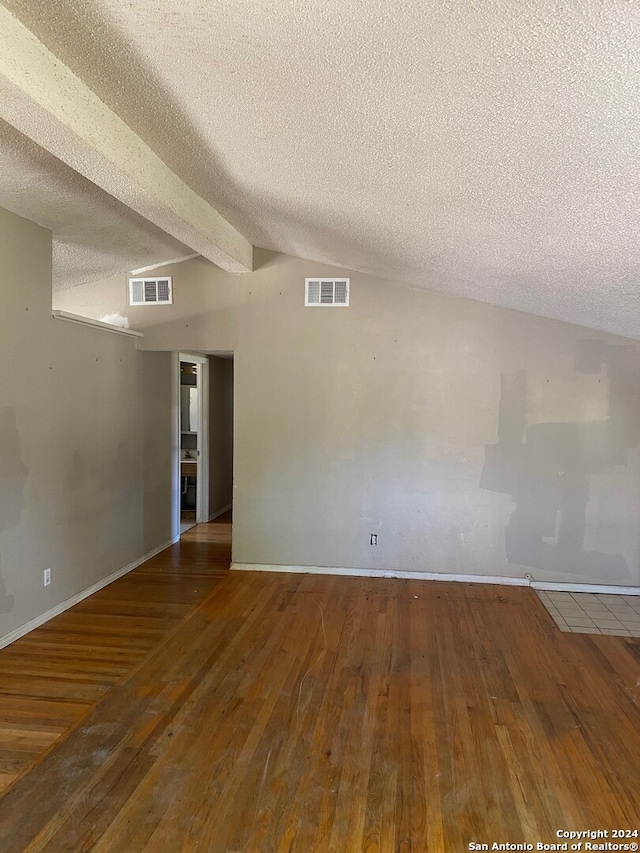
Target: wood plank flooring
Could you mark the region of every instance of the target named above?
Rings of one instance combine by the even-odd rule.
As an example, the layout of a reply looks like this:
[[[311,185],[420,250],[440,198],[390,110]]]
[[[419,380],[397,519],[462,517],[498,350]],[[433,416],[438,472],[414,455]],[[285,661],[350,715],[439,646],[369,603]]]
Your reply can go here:
[[[113,685],[124,677],[156,648],[163,638],[192,612],[229,571],[230,524],[228,516],[224,522],[206,525],[124,577],[0,651],[0,793],[34,764],[59,738],[88,714]]]
[[[229,524],[197,526],[176,546],[0,654],[0,764],[9,784],[0,802],[0,850],[4,853],[83,851],[102,853],[168,853],[204,850],[208,853],[462,851],[472,842],[557,843],[556,830],[640,829],[640,641],[632,638],[561,634],[531,589],[382,579],[229,572]]]

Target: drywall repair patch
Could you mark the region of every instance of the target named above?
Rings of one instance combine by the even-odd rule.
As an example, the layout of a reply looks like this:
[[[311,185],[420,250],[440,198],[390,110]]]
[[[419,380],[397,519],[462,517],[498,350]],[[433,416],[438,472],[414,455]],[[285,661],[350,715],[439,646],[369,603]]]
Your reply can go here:
[[[606,369],[608,378],[608,417],[588,421],[527,423],[528,380],[524,371],[501,375],[501,398],[499,406],[498,443],[485,446],[485,460],[479,484],[481,488],[512,495],[515,507],[505,528],[505,549],[509,563],[535,567],[554,572],[569,572],[593,579],[605,577],[615,578],[617,583],[631,582],[633,577],[624,554],[584,550],[585,527],[592,476],[613,476],[613,467],[628,465],[628,450],[640,446],[640,348],[635,345],[613,345],[590,340],[579,342],[575,365],[578,372],[594,374]],[[606,542],[606,521],[602,521],[603,538]]]

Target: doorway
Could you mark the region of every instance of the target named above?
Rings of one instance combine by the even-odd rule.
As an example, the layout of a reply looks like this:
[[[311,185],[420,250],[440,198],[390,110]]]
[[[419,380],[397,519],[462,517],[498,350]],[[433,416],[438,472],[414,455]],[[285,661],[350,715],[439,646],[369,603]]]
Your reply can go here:
[[[209,463],[209,416],[208,393],[209,389],[208,358],[198,355],[178,353],[178,436],[177,449],[178,483],[177,508],[179,516],[178,527],[180,534],[200,523],[209,519],[209,490],[208,485]]]
[[[205,354],[175,353],[173,393],[174,428],[173,503],[174,536],[180,535],[199,524],[230,517],[233,499],[234,362],[232,352],[218,351]],[[204,529],[194,533],[206,535]]]

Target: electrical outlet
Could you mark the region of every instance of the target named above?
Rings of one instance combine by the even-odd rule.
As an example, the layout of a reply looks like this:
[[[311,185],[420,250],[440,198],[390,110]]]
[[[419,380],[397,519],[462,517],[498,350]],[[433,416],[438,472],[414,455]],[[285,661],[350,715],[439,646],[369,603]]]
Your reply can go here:
[[[46,568],[43,573],[44,577],[43,578],[45,587],[51,584],[51,568]]]
[[[378,535],[373,533],[370,536],[370,545],[373,546],[377,546],[378,544]]]

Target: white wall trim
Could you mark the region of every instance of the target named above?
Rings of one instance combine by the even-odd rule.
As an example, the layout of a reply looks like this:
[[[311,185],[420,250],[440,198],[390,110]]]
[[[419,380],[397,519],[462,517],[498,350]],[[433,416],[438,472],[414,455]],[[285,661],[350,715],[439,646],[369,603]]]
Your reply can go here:
[[[171,489],[172,511],[172,536],[179,538],[181,530],[181,467],[180,463],[181,451],[181,423],[180,370],[180,358],[177,352],[172,352],[171,411],[172,433],[172,478]]]
[[[210,379],[209,374],[209,360],[206,356],[201,363],[201,368],[198,372],[197,380],[198,394],[199,429],[197,441],[198,449],[197,498],[197,523],[206,522],[209,516],[209,469],[210,465],[209,444],[210,427],[209,420],[210,413],[209,408]]]
[[[525,578],[455,574],[398,570],[334,567],[303,566],[287,565],[257,564],[232,562],[230,569],[240,571],[261,571],[291,573],[303,573],[336,575],[358,577],[389,578],[425,580],[498,584],[520,586],[529,586],[529,580]]]
[[[144,333],[116,326],[112,324],[78,315],[54,308],[52,315],[55,319],[59,319],[78,324],[111,332],[117,334],[135,338],[142,338]]]
[[[211,515],[209,517],[208,521],[212,521],[214,520],[228,511],[232,509],[232,503],[229,504],[222,508],[216,511]]]
[[[210,430],[209,417],[209,358],[204,355],[179,351],[176,355],[174,371],[175,393],[174,401],[177,408],[174,412],[174,421],[176,432],[174,447],[175,504],[174,511],[176,530],[179,531],[181,518],[179,490],[181,478],[181,375],[180,366],[182,362],[199,364],[202,369],[198,371],[196,386],[198,390],[198,414],[197,461],[196,524],[209,521],[209,434]]]
[[[582,584],[555,582],[540,582],[532,581],[530,585],[534,589],[545,591],[574,592],[627,595],[640,595],[640,587],[636,587],[596,584],[586,583]]]
[[[290,573],[303,573],[363,577],[408,579],[520,586],[529,586],[534,589],[543,590],[628,595],[640,595],[640,587],[615,586],[611,585],[540,582],[533,581],[525,577],[484,575],[452,574],[398,570],[373,569],[263,564],[232,562],[231,569],[237,571],[260,571]]]
[[[177,542],[181,537],[177,536],[160,545],[133,562],[128,564],[49,610],[0,638],[0,650],[16,640],[60,614],[141,565],[159,553]]]

